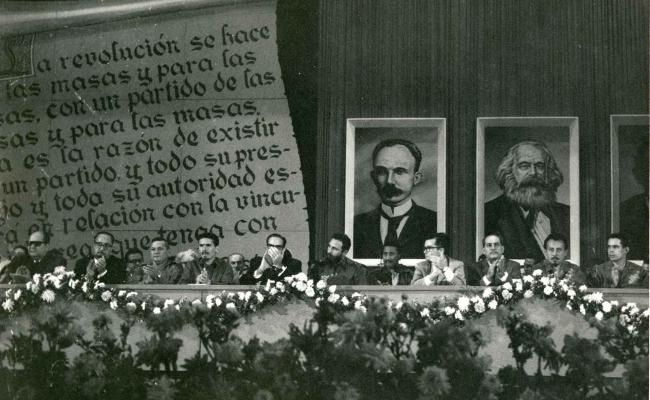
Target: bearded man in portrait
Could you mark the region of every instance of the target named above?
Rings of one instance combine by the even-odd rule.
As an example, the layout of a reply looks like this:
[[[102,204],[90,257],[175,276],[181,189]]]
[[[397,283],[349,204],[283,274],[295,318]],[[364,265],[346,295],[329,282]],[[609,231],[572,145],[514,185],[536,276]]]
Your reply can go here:
[[[559,233],[569,238],[570,207],[556,201],[557,188],[563,183],[563,176],[552,154],[544,143],[536,141],[525,141],[512,146],[500,163],[496,172],[496,179],[503,192],[499,197],[485,203],[485,233],[499,233],[504,238],[505,257],[511,259],[533,259],[537,261],[544,259],[544,240],[550,233]]]

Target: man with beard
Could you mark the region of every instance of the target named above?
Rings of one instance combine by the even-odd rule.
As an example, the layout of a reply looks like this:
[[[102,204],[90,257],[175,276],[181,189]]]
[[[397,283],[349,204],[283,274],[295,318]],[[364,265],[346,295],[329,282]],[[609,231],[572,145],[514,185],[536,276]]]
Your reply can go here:
[[[505,242],[505,256],[509,258],[543,260],[544,239],[551,233],[559,233],[567,237],[569,236],[569,206],[556,202],[556,192],[563,180],[563,176],[546,145],[536,141],[525,141],[512,146],[501,162],[496,173],[496,179],[504,193],[495,199],[485,203],[485,232],[499,232]]]
[[[351,245],[350,239],[346,234],[335,233],[331,238],[328,245],[327,256],[323,259],[313,264],[309,270],[309,278],[315,281],[323,280],[330,285],[364,285],[368,284],[366,267],[346,257]]]
[[[540,269],[546,276],[553,276],[558,279],[567,279],[572,281],[579,285],[584,284],[586,280],[585,274],[581,271],[580,267],[570,262],[566,259],[568,254],[568,239],[563,235],[557,234],[551,234],[544,240],[545,255],[546,259],[533,266],[533,270]]]
[[[381,252],[384,243],[389,242],[396,243],[399,247],[403,258],[421,258],[421,244],[436,233],[437,217],[435,212],[416,204],[411,197],[413,188],[421,182],[423,175],[419,170],[422,158],[419,148],[412,142],[402,139],[387,139],[378,143],[373,151],[373,169],[370,174],[381,200],[380,207],[354,217],[354,258],[372,258]]]
[[[395,243],[386,242],[383,248],[382,259],[383,265],[372,269],[368,274],[369,284],[398,286],[399,285],[409,285],[413,277],[414,269],[401,264],[400,263],[401,255],[398,247]]]
[[[100,231],[95,235],[91,258],[84,257],[76,262],[74,270],[76,276],[81,277],[85,276],[85,279],[89,281],[97,280],[109,284],[118,284],[125,283],[127,275],[125,263],[120,259],[111,255],[114,242],[114,238],[112,234],[104,231]]]
[[[199,245],[198,252],[199,258],[187,262],[179,283],[186,284],[235,284],[234,271],[217,256],[218,252],[217,245],[219,241],[218,237],[211,233],[204,233],[198,236],[198,241]],[[190,257],[194,257],[195,253],[185,252]]]
[[[182,268],[169,258],[168,253],[168,243],[164,238],[158,237],[152,239],[150,247],[151,263],[142,267],[143,275],[141,283],[146,284],[174,284],[179,283],[183,271]]]

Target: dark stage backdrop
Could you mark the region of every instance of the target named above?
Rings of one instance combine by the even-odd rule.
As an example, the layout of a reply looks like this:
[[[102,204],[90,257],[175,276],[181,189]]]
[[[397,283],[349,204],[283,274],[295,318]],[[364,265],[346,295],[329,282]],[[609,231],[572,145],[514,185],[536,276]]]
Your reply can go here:
[[[475,259],[476,118],[511,116],[574,116],[579,118],[580,142],[580,194],[581,258],[583,266],[605,257],[605,241],[610,225],[610,147],[609,116],[613,114],[648,114],[648,1],[593,1],[589,0],[507,1],[394,1],[362,0],[336,1],[322,0],[320,7],[317,167],[319,171],[316,192],[314,249],[317,255],[324,254],[328,235],[344,227],[344,190],[345,118],[394,117],[447,117],[447,229],[452,238],[452,255],[467,261]]]

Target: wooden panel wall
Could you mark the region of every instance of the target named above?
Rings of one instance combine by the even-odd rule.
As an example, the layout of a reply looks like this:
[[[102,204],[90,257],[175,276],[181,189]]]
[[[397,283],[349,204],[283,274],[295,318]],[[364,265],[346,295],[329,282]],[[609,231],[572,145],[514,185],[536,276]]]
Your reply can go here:
[[[648,114],[648,1],[580,0],[441,0],[419,1],[359,0],[321,0],[319,10],[319,55],[317,172],[313,255],[318,258],[324,254],[328,235],[344,228],[344,175],[345,119],[355,117],[447,117],[447,225],[453,241],[452,254],[466,261],[475,260],[475,118],[491,116],[578,116],[580,125],[581,260],[584,266],[595,258],[605,258],[605,239],[610,227],[609,118],[611,114]]]

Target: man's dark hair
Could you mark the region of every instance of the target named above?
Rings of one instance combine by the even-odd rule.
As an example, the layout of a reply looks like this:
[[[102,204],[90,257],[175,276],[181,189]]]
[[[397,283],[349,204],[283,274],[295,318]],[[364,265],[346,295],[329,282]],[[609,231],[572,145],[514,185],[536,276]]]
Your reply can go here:
[[[14,246],[12,250],[12,253],[16,253],[14,252],[18,249],[22,249],[25,254],[28,254],[28,250],[25,246],[19,245],[15,246]]]
[[[485,246],[485,240],[490,236],[495,236],[499,238],[499,241],[502,246],[505,246],[503,236],[499,233],[488,233],[483,237],[482,244],[484,248]]]
[[[351,242],[350,238],[346,235],[341,233],[336,233],[331,236],[331,239],[337,240],[341,242],[342,244],[342,251],[347,251],[349,250],[351,246]]]
[[[96,240],[99,235],[105,235],[110,237],[111,239],[111,243],[114,243],[115,241],[115,237],[110,233],[106,231],[99,231],[94,235],[93,240],[96,241]]]
[[[219,242],[219,238],[214,234],[210,232],[206,232],[199,235],[198,234],[197,241],[199,241],[202,239],[210,239],[213,243],[216,247],[217,246]]]
[[[420,166],[422,158],[422,154],[416,144],[408,140],[396,138],[386,139],[379,142],[375,147],[373,151],[372,157],[373,165],[378,153],[384,148],[399,145],[405,146],[413,156],[415,160],[415,166],[414,171],[419,171]]]
[[[286,247],[286,238],[280,234],[276,233],[271,233],[273,234],[268,235],[266,239],[266,242],[268,246],[269,239],[273,237],[276,237],[282,240],[283,244],[281,245],[284,247]]]
[[[619,239],[623,248],[628,247],[628,240],[626,236],[624,234],[620,233],[610,233],[612,234],[608,235],[607,240],[612,239]]]
[[[50,243],[50,236],[47,232],[39,230],[37,230],[32,232],[31,232],[29,236],[30,236],[35,233],[41,233],[43,236],[43,243],[48,244]]]
[[[143,256],[143,252],[140,249],[136,248],[130,248],[125,252],[124,257],[125,261],[128,261],[128,257],[131,255],[136,254]]]
[[[446,233],[442,232],[437,232],[439,233],[434,234],[430,239],[434,240],[437,247],[445,248],[444,249],[444,254],[448,255],[449,248],[450,244],[450,238]]]
[[[169,245],[166,239],[162,237],[154,237],[150,242],[150,246],[155,242],[164,242],[165,244],[165,248],[168,249],[169,247]]]
[[[401,251],[400,247],[398,243],[393,241],[386,241],[383,245],[382,249],[386,247],[395,247],[398,253],[401,253]]]
[[[555,241],[559,241],[563,242],[565,250],[568,250],[569,245],[568,240],[566,236],[560,233],[552,233],[548,235],[544,241],[544,247],[546,250],[548,242],[552,240]]]

